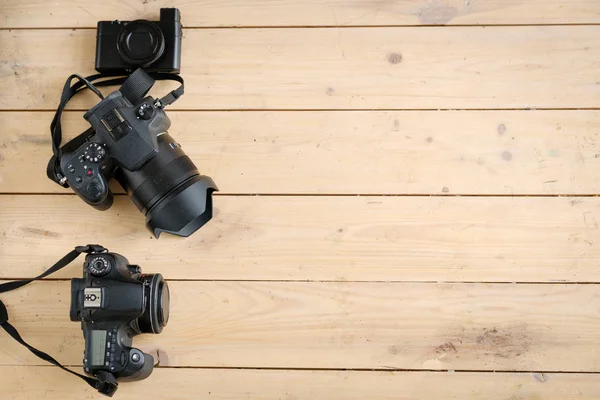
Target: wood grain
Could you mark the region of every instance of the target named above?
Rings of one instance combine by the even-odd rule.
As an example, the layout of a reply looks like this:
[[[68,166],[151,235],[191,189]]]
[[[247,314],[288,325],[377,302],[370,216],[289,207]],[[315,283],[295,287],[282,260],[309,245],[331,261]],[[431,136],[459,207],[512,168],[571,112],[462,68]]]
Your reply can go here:
[[[181,109],[357,109],[524,108],[575,108],[596,107],[600,89],[598,26],[525,26],[518,27],[349,28],[345,29],[217,29],[187,30],[183,44],[182,74],[186,80],[186,94],[175,106]],[[20,30],[0,32],[0,110],[55,109],[65,79],[71,73],[89,74],[94,68],[95,30]],[[97,101],[89,96],[73,99],[72,108],[87,109]],[[157,85],[159,95],[167,90],[165,84]]]
[[[531,399],[558,400],[596,400],[600,395],[599,376],[593,374],[527,373],[490,373],[402,372],[306,371],[278,370],[227,370],[205,369],[175,369],[157,368],[149,379],[139,382],[120,384],[117,396],[133,400],[144,400],[155,397],[166,400],[177,400],[204,397],[214,399],[312,400],[316,399],[349,400],[379,399],[384,400],[414,400],[427,399],[434,400],[459,399],[482,400]],[[26,389],[27,396],[49,400],[65,400],[98,399],[98,395],[82,381],[52,367],[17,367],[1,366],[0,375],[6,378],[3,383],[3,393],[10,399],[20,399]],[[177,390],[172,390],[171,385],[177,381]]]
[[[169,324],[160,335],[142,335],[133,342],[147,352],[158,352],[161,366],[316,368],[391,368],[395,369],[557,371],[599,371],[600,361],[595,352],[600,321],[597,317],[600,300],[597,285],[463,284],[374,283],[224,282],[189,282],[175,281],[169,283],[171,290],[171,312]],[[31,345],[40,347],[68,365],[81,365],[83,342],[80,324],[69,321],[70,282],[41,282],[3,295],[12,322]],[[43,363],[7,335],[0,335],[0,346],[3,350],[1,365],[39,365]]]
[[[600,150],[599,141],[600,111],[479,111],[415,112],[367,112],[359,111],[337,112],[175,112],[169,113],[173,124],[171,131],[202,172],[214,178],[223,193],[248,194],[261,193],[282,194],[600,194]],[[0,139],[0,193],[70,193],[47,179],[45,172],[51,149],[48,128],[52,112],[2,112],[0,116],[0,126],[5,127]],[[89,126],[82,117],[82,112],[68,112],[64,118],[65,132],[69,138],[83,131]]]
[[[443,198],[401,197],[240,197],[220,196],[215,198],[216,217],[187,240],[165,234],[157,242],[145,228],[143,217],[125,196],[118,196],[112,208],[104,212],[95,211],[75,196],[6,196],[1,196],[0,233],[1,277],[35,277],[75,246],[88,243],[99,243],[128,257],[130,261],[150,270],[160,270],[169,279],[198,279],[382,281],[455,281],[550,282],[555,281],[596,282],[600,281],[600,271],[597,267],[600,251],[598,222],[600,218],[600,198],[531,198],[447,197]],[[80,267],[75,266],[57,275],[63,277],[77,276]]]
[[[514,24],[569,23],[599,23],[600,6],[595,0],[573,0],[566,2],[543,0],[514,1],[508,0],[444,0],[440,1],[412,0],[376,1],[368,0],[267,0],[219,0],[207,2],[181,2],[170,0],[148,1],[120,0],[97,1],[89,0],[54,0],[51,7],[42,0],[4,0],[0,6],[0,28],[57,27],[95,27],[98,20],[129,20],[145,18],[157,21],[160,7],[178,7],[182,13],[182,20],[185,27],[226,26],[287,26],[390,25]]]

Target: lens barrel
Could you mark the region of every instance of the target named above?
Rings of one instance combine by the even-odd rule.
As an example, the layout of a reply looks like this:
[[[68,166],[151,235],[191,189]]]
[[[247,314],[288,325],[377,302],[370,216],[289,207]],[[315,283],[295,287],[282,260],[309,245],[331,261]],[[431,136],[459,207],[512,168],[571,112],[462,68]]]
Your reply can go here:
[[[138,20],[125,24],[122,28],[117,40],[117,49],[122,59],[132,66],[141,67],[146,67],[157,61],[163,54],[165,47],[165,41],[163,33],[159,26],[155,22],[144,20]]]
[[[136,171],[129,171],[122,168],[117,169],[116,178],[130,195],[133,202],[141,212],[146,215],[146,224],[149,230],[158,238],[161,232],[166,232],[181,236],[189,236],[212,218],[212,193],[218,189],[211,178],[200,174],[193,162],[183,151],[180,145],[166,132],[158,135],[158,154]]]
[[[142,283],[144,284],[145,310],[143,315],[138,319],[137,324],[141,333],[150,333],[159,334],[168,323],[170,310],[170,294],[168,285],[161,274],[142,275]]]

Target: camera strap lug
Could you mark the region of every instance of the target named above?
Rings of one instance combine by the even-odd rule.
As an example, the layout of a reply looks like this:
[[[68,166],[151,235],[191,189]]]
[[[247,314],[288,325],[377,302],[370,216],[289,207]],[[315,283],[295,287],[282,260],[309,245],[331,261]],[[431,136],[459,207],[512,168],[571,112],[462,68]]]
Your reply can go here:
[[[163,97],[155,101],[155,106],[162,109],[169,105],[173,103],[180,97],[184,94],[184,83],[183,79],[179,75],[169,74],[163,74],[160,79],[158,77],[157,80],[169,79],[177,81],[181,84],[177,89],[173,90]]]
[[[106,252],[109,250],[100,245],[94,244],[87,244],[89,245],[82,246],[78,246],[75,248],[77,252],[90,254],[93,253],[101,253]]]
[[[110,397],[112,397],[118,388],[118,383],[114,375],[108,372],[104,371],[100,371],[95,375],[98,380],[98,385],[97,383],[96,388],[100,393]]]
[[[102,374],[98,373],[95,378],[83,375],[68,369],[50,355],[28,344],[20,335],[17,330],[9,321],[8,313],[5,304],[0,300],[0,326],[14,339],[42,360],[46,361],[83,380],[89,385],[103,394],[107,396],[112,397],[118,388],[118,384],[114,376],[110,373]],[[11,291],[26,285],[36,280],[39,280],[63,268],[72,262],[82,253],[89,253],[97,251],[107,251],[103,246],[91,244],[93,245],[78,246],[62,258],[46,271],[34,278],[7,282],[0,285],[0,293]]]

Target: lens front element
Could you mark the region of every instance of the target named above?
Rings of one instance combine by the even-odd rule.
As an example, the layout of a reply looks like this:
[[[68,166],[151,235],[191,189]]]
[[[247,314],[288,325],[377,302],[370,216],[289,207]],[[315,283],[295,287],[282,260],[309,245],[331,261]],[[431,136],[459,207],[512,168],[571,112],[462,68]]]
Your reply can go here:
[[[159,324],[163,327],[167,325],[169,319],[170,311],[170,293],[168,285],[166,281],[163,281],[159,288],[159,296],[160,302],[158,310],[158,316]]]
[[[170,296],[168,286],[161,274],[152,274],[142,276],[142,281],[144,285],[145,307],[145,312],[138,320],[138,326],[141,333],[152,333],[156,334],[161,333],[168,321],[169,317]]]
[[[152,64],[160,58],[164,52],[165,46],[164,36],[160,28],[154,22],[143,20],[136,20],[125,25],[121,31],[117,41],[117,48],[122,59],[133,66],[146,67]]]

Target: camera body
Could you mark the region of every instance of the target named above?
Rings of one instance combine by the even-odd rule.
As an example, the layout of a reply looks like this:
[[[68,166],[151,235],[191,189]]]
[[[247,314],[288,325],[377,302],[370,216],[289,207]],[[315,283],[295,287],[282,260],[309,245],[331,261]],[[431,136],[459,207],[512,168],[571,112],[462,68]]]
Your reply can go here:
[[[124,74],[129,73],[139,67],[144,68],[147,72],[179,73],[181,64],[181,52],[182,30],[179,10],[175,8],[161,8],[159,21],[138,20],[134,21],[98,21],[97,30],[96,57],[95,65],[97,72]]]
[[[151,97],[144,98],[140,104],[133,105],[118,91],[112,93],[85,114],[84,118],[90,123],[95,134],[74,152],[63,155],[61,162],[61,168],[70,187],[87,203],[100,210],[107,210],[112,204],[113,198],[107,180],[113,177],[117,165],[132,171],[136,170],[158,153],[157,139],[159,134],[167,131],[170,126],[170,121],[163,110],[154,106],[155,100]],[[136,114],[142,108],[145,118],[139,118]]]
[[[85,341],[84,364],[84,371],[93,376],[100,374],[112,374],[118,381],[132,381],[144,379],[151,374],[154,366],[154,358],[138,349],[132,347],[132,338],[141,333],[160,333],[169,320],[169,290],[161,274],[143,275],[139,266],[129,264],[126,258],[116,253],[102,252],[94,252],[85,257],[83,279],[71,279],[71,296],[70,317],[71,321],[81,321]]]
[[[107,182],[114,176],[128,193],[139,210],[146,215],[146,226],[157,238],[162,231],[182,236],[189,236],[212,218],[212,192],[218,190],[210,177],[201,175],[194,164],[181,147],[167,132],[171,123],[159,101],[149,96],[143,97],[146,92],[139,93],[140,82],[154,81],[142,70],[138,68],[125,82],[118,91],[112,92],[83,116],[92,125],[86,138],[78,147],[65,149],[60,159],[59,168],[66,184],[84,201],[99,210],[106,210],[112,205],[113,197]]]

